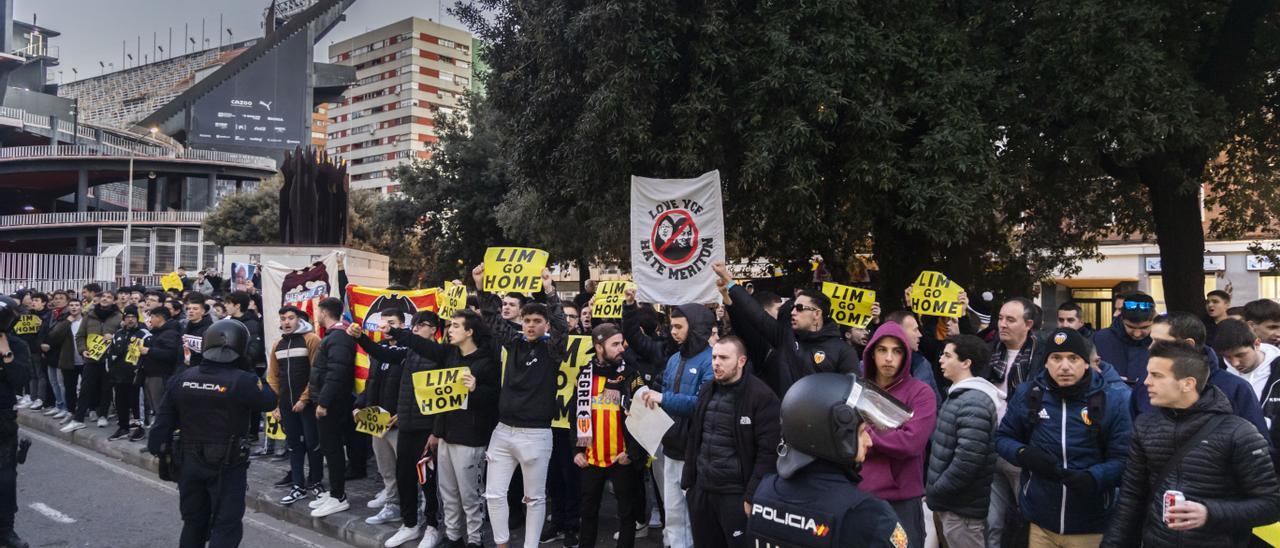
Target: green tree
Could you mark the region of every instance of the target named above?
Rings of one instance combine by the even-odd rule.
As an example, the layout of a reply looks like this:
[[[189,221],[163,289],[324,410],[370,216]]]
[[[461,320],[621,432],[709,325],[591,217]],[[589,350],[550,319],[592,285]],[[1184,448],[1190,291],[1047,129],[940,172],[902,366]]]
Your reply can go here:
[[[203,224],[206,240],[222,246],[265,244],[278,244],[280,239],[279,234],[279,196],[282,180],[277,176],[262,181],[258,188],[250,192],[244,192],[227,196],[207,215]]]

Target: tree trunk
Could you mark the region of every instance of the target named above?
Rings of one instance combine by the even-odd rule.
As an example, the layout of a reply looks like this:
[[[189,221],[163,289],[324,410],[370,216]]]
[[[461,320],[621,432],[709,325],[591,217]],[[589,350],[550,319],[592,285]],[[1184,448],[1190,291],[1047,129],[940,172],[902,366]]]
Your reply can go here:
[[[1166,306],[1168,311],[1182,311],[1200,314],[1204,312],[1204,271],[1203,267],[1204,237],[1198,185],[1184,183],[1186,175],[1169,162],[1156,161],[1165,165],[1151,167],[1145,160],[1140,167],[1142,180],[1148,190],[1154,226],[1161,257],[1161,271]]]
[[[881,304],[882,315],[904,308],[903,297],[904,290],[911,285],[920,272],[932,262],[927,241],[913,236],[907,232],[893,227],[891,218],[886,214],[873,220],[872,237],[873,254],[879,270],[879,279],[877,285],[877,301]]]

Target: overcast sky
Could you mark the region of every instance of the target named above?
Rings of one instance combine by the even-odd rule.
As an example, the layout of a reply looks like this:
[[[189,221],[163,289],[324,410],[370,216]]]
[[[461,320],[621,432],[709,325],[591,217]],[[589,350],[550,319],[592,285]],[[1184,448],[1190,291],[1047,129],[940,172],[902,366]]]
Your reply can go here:
[[[122,41],[127,43],[127,52],[137,57],[138,40],[141,36],[141,52],[150,58],[154,33],[156,43],[169,53],[169,34],[172,27],[172,49],[180,54],[184,52],[184,31],[200,43],[202,18],[209,43],[216,48],[220,36],[227,42],[261,37],[263,11],[271,0],[15,0],[14,19],[29,23],[35,13],[39,25],[62,33],[51,43],[58,47],[61,64],[51,76],[57,77],[56,71],[61,69],[63,82],[73,80],[72,67],[78,69],[80,78],[100,74],[99,62],[113,63],[120,69]],[[461,28],[461,23],[445,11],[453,0],[357,0],[346,12],[346,21],[340,23],[316,46],[317,60],[326,60],[328,43],[343,40],[366,31],[413,16],[441,21],[445,24]],[[225,28],[231,29],[233,40],[229,40],[225,30],[218,31],[220,14]]]

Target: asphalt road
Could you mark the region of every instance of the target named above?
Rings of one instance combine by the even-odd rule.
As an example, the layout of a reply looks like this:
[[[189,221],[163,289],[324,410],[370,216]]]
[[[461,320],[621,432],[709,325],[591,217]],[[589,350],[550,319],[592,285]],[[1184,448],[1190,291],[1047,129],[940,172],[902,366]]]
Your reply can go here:
[[[177,545],[181,528],[176,484],[164,482],[141,470],[78,447],[70,446],[25,428],[21,433],[33,440],[26,464],[19,466],[17,532],[34,547],[141,547],[154,548]],[[286,546],[311,547],[343,546],[341,542],[255,512],[246,511],[242,547]]]

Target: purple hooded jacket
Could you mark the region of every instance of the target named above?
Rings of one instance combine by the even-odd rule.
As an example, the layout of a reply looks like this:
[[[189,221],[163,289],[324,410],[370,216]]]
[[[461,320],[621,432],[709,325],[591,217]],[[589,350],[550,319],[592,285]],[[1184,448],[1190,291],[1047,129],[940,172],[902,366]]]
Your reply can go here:
[[[913,417],[899,428],[885,431],[871,430],[872,445],[861,468],[862,481],[858,487],[877,497],[890,502],[924,496],[925,450],[936,424],[936,396],[930,386],[910,376],[911,352],[902,329],[898,324],[889,322],[877,329],[864,350],[863,359],[864,377],[873,382],[876,378],[874,351],[876,342],[885,337],[893,337],[903,344],[904,358],[893,383],[885,389],[915,412]]]

